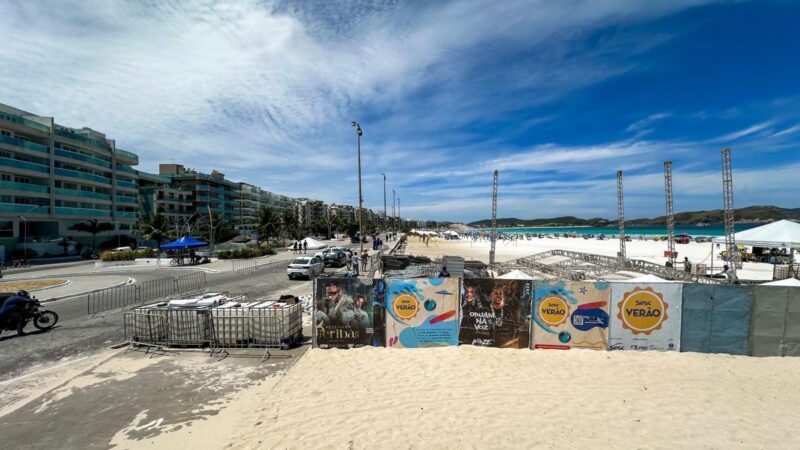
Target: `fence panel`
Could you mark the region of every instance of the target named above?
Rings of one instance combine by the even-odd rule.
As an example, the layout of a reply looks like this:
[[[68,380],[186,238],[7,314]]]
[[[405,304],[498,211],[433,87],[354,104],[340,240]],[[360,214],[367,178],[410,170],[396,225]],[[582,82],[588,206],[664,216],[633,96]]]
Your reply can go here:
[[[176,293],[183,293],[203,289],[207,286],[206,276],[205,272],[196,272],[177,277],[174,281],[174,288]]]
[[[787,322],[789,288],[782,286],[755,286],[753,290],[754,294],[753,320],[751,325],[750,354],[754,356],[784,356],[784,339]]]
[[[87,314],[92,315],[100,312],[118,308],[134,304],[139,302],[137,285],[124,285],[95,291],[87,294]]]
[[[681,351],[689,351],[707,353],[722,353],[744,355],[748,353],[748,340],[750,327],[752,304],[752,290],[747,286],[686,284],[683,291],[683,316],[681,338]]]
[[[172,294],[175,292],[174,278],[162,278],[164,279],[159,279],[143,282],[138,285],[139,291],[139,302],[153,299],[162,298]]]

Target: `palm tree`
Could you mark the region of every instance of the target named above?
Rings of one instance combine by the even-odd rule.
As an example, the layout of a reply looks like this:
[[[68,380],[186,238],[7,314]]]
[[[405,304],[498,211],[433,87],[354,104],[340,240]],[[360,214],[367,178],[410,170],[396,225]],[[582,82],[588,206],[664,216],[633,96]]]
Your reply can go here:
[[[111,223],[106,222],[98,223],[98,219],[93,219],[89,221],[77,223],[68,228],[71,230],[80,232],[91,233],[92,235],[92,251],[96,250],[96,234],[113,230],[115,226]]]
[[[159,248],[164,241],[168,239],[170,231],[168,222],[165,216],[159,212],[150,218],[141,220],[138,225],[138,230],[139,234],[143,239],[156,241]]]
[[[267,238],[265,239],[268,243],[270,237],[276,234],[278,226],[279,218],[276,210],[271,207],[262,206],[257,212],[255,220],[253,224],[258,231],[259,237],[263,234]]]
[[[290,238],[295,239],[298,233],[298,221],[293,209],[285,209],[281,217],[282,227],[284,231],[288,234]]]

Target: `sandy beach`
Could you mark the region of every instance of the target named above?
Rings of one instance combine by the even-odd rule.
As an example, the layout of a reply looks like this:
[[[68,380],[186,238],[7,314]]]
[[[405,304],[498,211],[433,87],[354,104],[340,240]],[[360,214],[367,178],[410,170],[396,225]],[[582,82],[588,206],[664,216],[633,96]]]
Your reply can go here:
[[[534,238],[530,240],[498,240],[496,246],[496,261],[503,262],[546,251],[557,249],[609,256],[615,256],[619,250],[619,241],[615,239],[605,239],[561,238]],[[405,253],[409,255],[419,255],[428,256],[435,259],[444,256],[461,256],[465,258],[488,262],[491,243],[487,240],[474,241],[469,239],[449,240],[432,237],[427,245],[418,237],[409,235]],[[668,247],[666,241],[641,240],[635,239],[626,243],[627,258],[638,259],[664,265],[668,259],[663,256]],[[705,264],[711,267],[712,243],[692,243],[685,244],[675,244],[679,263],[687,256],[693,265]],[[772,279],[773,265],[758,263],[744,263],[743,268],[739,273],[739,278],[768,281]],[[721,250],[714,244],[713,251],[716,256],[713,262],[714,272],[721,272],[724,263],[718,256]]]
[[[508,350],[463,346],[422,350],[401,350],[366,348],[351,350],[309,350],[287,374],[243,391],[214,416],[178,430],[142,440],[114,439],[120,448],[263,448],[740,448],[796,448],[800,443],[796,433],[800,418],[796,405],[800,400],[794,374],[800,369],[800,358],[757,358],[689,353]]]

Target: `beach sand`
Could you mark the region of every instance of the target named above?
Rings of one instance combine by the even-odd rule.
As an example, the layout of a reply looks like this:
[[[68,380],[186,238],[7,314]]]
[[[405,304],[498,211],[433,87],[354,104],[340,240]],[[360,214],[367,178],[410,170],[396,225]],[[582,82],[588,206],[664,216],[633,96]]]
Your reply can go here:
[[[530,240],[520,240],[512,241],[498,240],[496,246],[496,262],[503,262],[534,254],[556,249],[610,256],[616,256],[619,249],[619,240],[614,239],[606,240],[575,238],[534,238]],[[427,256],[436,259],[445,256],[461,256],[467,259],[479,260],[488,263],[491,243],[487,240],[473,241],[469,239],[451,240],[432,238],[427,246],[417,236],[409,236],[405,254]],[[668,259],[663,256],[667,248],[667,241],[639,240],[635,239],[626,243],[626,254],[629,259],[637,259],[664,265]],[[683,257],[688,257],[693,265],[702,264],[711,265],[712,243],[692,243],[686,244],[676,244],[678,268],[682,268]],[[769,264],[757,263],[745,263],[738,274],[740,279],[763,280],[772,280],[773,266]],[[717,255],[723,250],[714,244],[714,252],[717,256],[713,263],[715,273],[721,272],[724,263]]]
[[[363,348],[352,350],[310,350],[286,375],[241,392],[217,416],[183,429],[140,441],[115,440],[121,448],[298,448],[712,448],[798,448],[800,439],[795,431],[800,424],[800,393],[796,380],[800,358],[758,358],[688,353],[510,350],[464,346],[421,350]]]

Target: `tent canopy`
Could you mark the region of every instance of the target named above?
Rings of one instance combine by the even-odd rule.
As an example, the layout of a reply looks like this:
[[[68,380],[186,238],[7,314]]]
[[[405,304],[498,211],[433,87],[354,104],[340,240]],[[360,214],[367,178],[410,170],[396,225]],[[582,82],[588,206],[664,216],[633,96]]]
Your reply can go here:
[[[651,274],[648,274],[625,280],[620,280],[621,282],[642,283],[649,283],[668,282],[672,282]]]
[[[209,244],[205,242],[199,241],[189,236],[184,236],[179,239],[175,241],[165,244],[159,247],[160,250],[176,250],[194,248],[203,247],[207,247]]]
[[[775,247],[800,249],[800,224],[787,220],[782,220],[765,225],[736,233],[735,234],[735,240],[737,245],[742,245],[760,247]],[[713,238],[713,243],[725,243],[725,236]]]
[[[762,284],[764,285],[775,286],[785,286],[800,287],[800,280],[793,278],[788,278],[786,279],[764,283]]]
[[[512,271],[498,277],[496,278],[503,279],[509,279],[530,280],[534,280],[534,278],[528,274],[519,270],[512,270]]]
[[[326,248],[329,246],[322,242],[317,240],[310,237],[307,237],[299,241],[302,244],[307,242],[307,249],[321,249]],[[287,247],[289,249],[293,248],[293,244]]]

